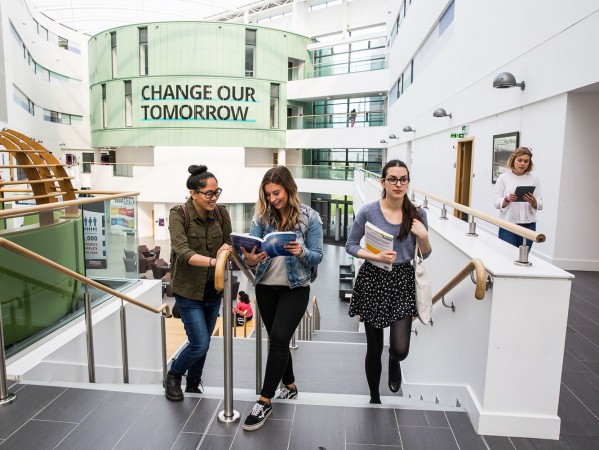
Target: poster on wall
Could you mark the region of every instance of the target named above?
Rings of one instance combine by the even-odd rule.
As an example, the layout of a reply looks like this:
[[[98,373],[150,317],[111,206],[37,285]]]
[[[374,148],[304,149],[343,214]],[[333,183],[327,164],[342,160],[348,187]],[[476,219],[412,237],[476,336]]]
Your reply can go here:
[[[136,223],[135,210],[135,199],[131,196],[126,198],[121,198],[110,200],[110,225],[111,233],[116,234],[131,234],[135,232]]]
[[[493,136],[493,152],[492,175],[492,183],[495,184],[499,176],[508,170],[507,164],[511,155],[516,149],[519,143],[519,132],[513,132],[509,133],[501,134]]]
[[[89,204],[83,205],[83,234],[85,262],[86,269],[103,269],[107,268],[106,228],[104,206],[103,202],[96,204]]]

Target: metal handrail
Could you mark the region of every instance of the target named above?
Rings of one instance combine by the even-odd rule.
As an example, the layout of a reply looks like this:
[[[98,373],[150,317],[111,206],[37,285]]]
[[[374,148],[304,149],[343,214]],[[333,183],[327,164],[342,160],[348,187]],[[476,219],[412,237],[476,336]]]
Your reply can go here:
[[[0,246],[40,264],[62,273],[67,276],[83,283],[87,286],[91,286],[101,291],[154,313],[161,314],[162,361],[163,369],[163,378],[166,377],[166,363],[167,359],[166,350],[166,345],[165,318],[171,317],[170,306],[164,302],[159,308],[152,307],[116,290],[110,288],[74,271],[44,257],[26,248],[12,242],[4,238],[0,238]],[[91,324],[91,308],[88,306],[86,313],[86,318],[88,341],[93,343]],[[94,377],[95,369],[93,366],[93,354],[88,353],[88,367],[90,375],[90,382],[94,382]],[[126,346],[126,342],[123,342],[123,366],[128,368]],[[6,379],[1,379],[2,373],[0,369],[0,393],[6,390]],[[0,365],[5,370],[5,362],[4,355],[0,354],[1,358]],[[128,373],[124,378],[125,382],[128,382]],[[127,327],[122,321],[120,327]],[[89,293],[85,296],[89,299]],[[120,316],[124,319],[124,314]],[[5,399],[0,398],[0,402]],[[26,208],[18,208],[21,210]],[[0,327],[0,334],[2,330]]]

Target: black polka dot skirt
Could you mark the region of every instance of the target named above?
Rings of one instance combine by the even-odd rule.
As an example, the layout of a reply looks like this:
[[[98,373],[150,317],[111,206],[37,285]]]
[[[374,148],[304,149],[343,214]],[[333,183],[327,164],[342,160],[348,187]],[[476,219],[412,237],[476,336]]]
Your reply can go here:
[[[349,316],[359,316],[360,321],[368,323],[377,328],[384,328],[390,326],[394,322],[406,316],[416,316],[417,312],[415,300],[415,280],[414,269],[411,262],[395,265],[390,272],[365,261],[358,272],[349,309]]]

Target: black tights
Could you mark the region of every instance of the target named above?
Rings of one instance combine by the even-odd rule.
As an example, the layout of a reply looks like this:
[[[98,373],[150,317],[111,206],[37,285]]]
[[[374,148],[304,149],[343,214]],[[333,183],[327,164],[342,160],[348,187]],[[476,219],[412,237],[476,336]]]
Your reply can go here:
[[[384,336],[383,329],[374,327],[368,323],[364,322],[367,345],[367,351],[365,359],[365,366],[366,376],[370,391],[371,399],[379,399],[379,387],[382,368],[381,358],[384,345]],[[401,319],[394,322],[390,326],[390,345],[389,349],[390,357],[398,361],[402,361],[408,356],[410,343],[412,320],[412,316],[406,316]]]

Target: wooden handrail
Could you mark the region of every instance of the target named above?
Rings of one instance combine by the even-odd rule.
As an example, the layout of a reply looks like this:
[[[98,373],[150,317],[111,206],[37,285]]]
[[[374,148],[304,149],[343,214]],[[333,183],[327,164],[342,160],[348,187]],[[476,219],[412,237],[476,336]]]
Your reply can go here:
[[[236,251],[231,251],[227,250],[219,253],[215,266],[215,274],[214,283],[216,291],[219,292],[224,290],[224,277],[226,269],[226,264],[229,258],[233,260],[251,283],[254,284],[255,280],[254,274],[245,266],[241,260],[241,258]]]
[[[70,200],[47,204],[4,210],[0,210],[0,219],[24,216],[25,215],[45,211],[61,210],[69,207],[113,199],[135,196],[139,196],[139,192],[121,192],[99,197],[93,197],[79,198],[75,200]],[[80,193],[92,193],[95,191],[80,191]],[[24,199],[15,197],[15,201]]]
[[[546,238],[544,234],[533,231],[515,224],[486,214],[466,206],[442,198],[418,189],[410,188],[412,190],[426,197],[437,201],[454,209],[476,217],[524,237],[534,242],[540,243],[545,242]]]
[[[475,258],[468,263],[460,272],[434,295],[432,301],[435,303],[455,287],[474,270],[476,275],[475,299],[481,300],[485,298],[486,284],[486,270],[482,260]]]
[[[132,304],[152,312],[159,314],[164,311],[165,317],[171,317],[170,307],[167,303],[163,303],[159,308],[154,308],[120,292],[105,286],[72,270],[65,267],[38,254],[26,248],[12,242],[4,238],[0,238],[0,246],[19,254],[40,264],[62,273],[70,277],[104,292],[108,294],[119,298]]]

